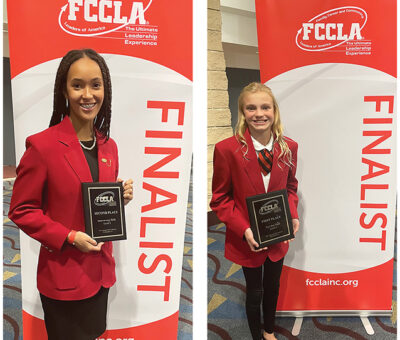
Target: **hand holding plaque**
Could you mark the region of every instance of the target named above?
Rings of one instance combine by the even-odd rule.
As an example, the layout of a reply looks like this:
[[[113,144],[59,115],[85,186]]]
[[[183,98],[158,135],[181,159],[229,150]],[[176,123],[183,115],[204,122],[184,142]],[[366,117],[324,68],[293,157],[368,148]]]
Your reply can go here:
[[[125,240],[127,238],[126,234],[125,213],[124,209],[123,186],[121,182],[116,183],[104,182],[90,182],[88,183],[82,183],[82,188],[86,233],[98,242],[121,240]]]
[[[286,189],[284,190],[276,191],[254,196],[248,197],[246,199],[249,215],[250,224],[254,237],[255,241],[259,244],[259,248],[263,248],[274,244],[294,238],[292,220],[290,212]]]

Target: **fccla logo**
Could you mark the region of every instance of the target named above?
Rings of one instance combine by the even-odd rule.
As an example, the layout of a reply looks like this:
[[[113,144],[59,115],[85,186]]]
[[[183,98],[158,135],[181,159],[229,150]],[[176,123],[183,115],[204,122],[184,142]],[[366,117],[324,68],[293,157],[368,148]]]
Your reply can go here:
[[[145,13],[152,3],[152,0],[142,1],[90,0],[68,0],[68,3],[61,8],[59,15],[59,26],[68,34],[79,36],[93,36],[107,34],[119,30],[128,25],[143,25],[148,24],[145,18]]]
[[[111,191],[108,191],[104,192],[95,197],[94,202],[95,205],[100,206],[106,206],[104,205],[115,206],[116,204],[114,197],[115,197],[113,192]]]
[[[260,207],[259,212],[261,215],[265,215],[270,213],[273,212],[277,213],[281,211],[281,210],[278,205],[278,200],[275,199],[273,200],[268,201]]]
[[[321,51],[334,48],[349,40],[362,40],[363,38],[361,32],[367,21],[367,15],[366,11],[358,7],[347,6],[330,10],[320,14],[311,19],[307,22],[303,23],[296,36],[296,43],[298,47],[306,51]]]

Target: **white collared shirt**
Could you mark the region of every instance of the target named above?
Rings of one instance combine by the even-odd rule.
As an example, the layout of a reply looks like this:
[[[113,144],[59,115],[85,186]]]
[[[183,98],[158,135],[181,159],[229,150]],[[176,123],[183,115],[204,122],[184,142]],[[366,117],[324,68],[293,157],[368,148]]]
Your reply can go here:
[[[272,152],[274,140],[272,135],[271,133],[271,137],[267,145],[264,145],[259,142],[251,136],[252,141],[256,152],[258,158],[258,154],[262,149],[266,148],[268,151]],[[262,174],[265,191],[268,192],[268,188],[270,179],[270,173],[269,173],[266,175]],[[261,172],[261,168],[260,171]]]

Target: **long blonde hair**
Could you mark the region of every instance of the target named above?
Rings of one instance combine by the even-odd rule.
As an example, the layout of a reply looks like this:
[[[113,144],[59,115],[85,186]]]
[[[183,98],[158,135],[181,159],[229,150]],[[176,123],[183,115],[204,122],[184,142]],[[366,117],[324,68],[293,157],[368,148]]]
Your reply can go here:
[[[239,142],[245,147],[244,158],[248,151],[248,146],[245,139],[244,134],[248,126],[247,122],[246,122],[243,109],[244,103],[244,99],[247,94],[252,93],[262,92],[266,93],[271,97],[273,101],[274,111],[274,121],[271,130],[274,137],[274,143],[278,143],[282,152],[278,155],[278,159],[282,158],[284,163],[290,166],[292,165],[292,154],[284,138],[283,133],[283,126],[280,119],[280,113],[278,105],[276,99],[273,94],[270,88],[263,84],[258,82],[252,82],[242,89],[238,99],[238,120],[235,129],[235,135]]]

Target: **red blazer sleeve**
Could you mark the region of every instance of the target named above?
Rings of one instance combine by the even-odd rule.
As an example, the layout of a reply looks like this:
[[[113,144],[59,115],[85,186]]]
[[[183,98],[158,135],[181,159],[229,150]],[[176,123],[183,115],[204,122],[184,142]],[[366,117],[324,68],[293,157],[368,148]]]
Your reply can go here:
[[[70,229],[46,216],[44,211],[45,203],[43,199],[46,188],[46,178],[47,174],[46,163],[43,159],[41,154],[28,138],[26,142],[26,150],[17,169],[17,177],[14,184],[9,213],[8,216],[18,227],[31,237],[37,240],[45,246],[51,249],[61,249],[65,241]]]
[[[297,209],[298,203],[298,199],[297,192],[298,182],[296,178],[297,160],[298,143],[295,143],[293,148],[292,149],[292,164],[293,164],[289,169],[289,171],[287,181],[287,187],[289,206],[292,218],[294,219],[298,219],[298,213]]]
[[[117,145],[113,140],[115,147],[115,151],[116,165],[115,180],[117,180],[119,171],[119,162],[118,149]]]
[[[218,144],[217,144],[214,151],[213,168],[212,191],[212,198],[210,204],[211,209],[216,212],[218,218],[240,238],[242,238],[246,229],[250,227],[249,221],[247,220],[237,208],[233,196],[232,184],[231,165],[224,154],[219,148]]]

